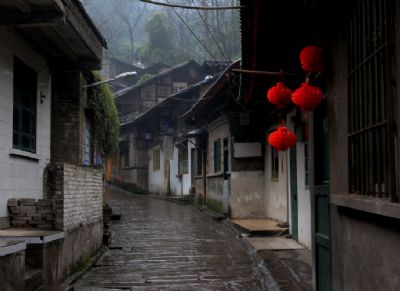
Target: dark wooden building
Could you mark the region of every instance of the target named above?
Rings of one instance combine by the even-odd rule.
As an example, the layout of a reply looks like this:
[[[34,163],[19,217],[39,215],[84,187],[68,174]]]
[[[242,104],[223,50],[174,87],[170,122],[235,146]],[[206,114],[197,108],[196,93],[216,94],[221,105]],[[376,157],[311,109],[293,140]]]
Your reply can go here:
[[[398,133],[396,129],[400,120],[397,84],[400,80],[400,35],[399,31],[400,11],[399,2],[394,0],[322,1],[280,1],[242,0],[241,4],[246,7],[241,9],[242,33],[242,69],[257,71],[282,71],[298,74],[301,78],[284,74],[284,81],[291,88],[296,89],[306,76],[300,67],[299,52],[306,45],[318,45],[326,52],[327,70],[321,74],[308,75],[312,83],[323,89],[326,94],[324,101],[310,116],[308,123],[310,148],[310,174],[312,243],[315,290],[400,290],[400,254],[399,160]],[[265,91],[279,79],[275,76],[242,74],[241,97],[243,105],[250,109],[264,107],[267,116],[274,116],[274,108],[264,104]]]

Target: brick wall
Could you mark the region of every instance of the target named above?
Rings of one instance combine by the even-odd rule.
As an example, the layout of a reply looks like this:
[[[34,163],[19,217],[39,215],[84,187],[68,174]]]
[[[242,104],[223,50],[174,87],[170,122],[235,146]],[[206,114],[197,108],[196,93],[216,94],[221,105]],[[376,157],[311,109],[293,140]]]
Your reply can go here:
[[[51,133],[51,161],[55,163],[68,163],[78,165],[82,163],[83,151],[83,136],[84,98],[84,91],[82,90],[83,82],[82,75],[78,72],[70,72],[66,73],[56,73],[52,75],[52,95],[53,93],[52,106]]]
[[[13,198],[8,200],[8,206],[10,217],[12,227],[33,227],[37,228],[50,229],[54,228],[53,201],[49,199],[40,199],[38,200],[26,198],[24,199],[17,199]]]
[[[67,164],[60,164],[56,165],[52,164],[49,170],[49,180],[51,184],[51,195],[55,202],[55,214],[56,218],[55,223],[56,228],[64,230],[68,230],[102,221],[103,195],[103,176],[101,170],[96,168],[71,165]]]

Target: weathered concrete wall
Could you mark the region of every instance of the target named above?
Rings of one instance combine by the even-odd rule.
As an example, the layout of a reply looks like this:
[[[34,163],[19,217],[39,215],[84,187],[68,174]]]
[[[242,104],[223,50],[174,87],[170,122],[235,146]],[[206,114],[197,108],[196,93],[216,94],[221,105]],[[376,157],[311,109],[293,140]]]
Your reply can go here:
[[[25,251],[19,251],[21,252],[14,253],[4,256],[0,256],[0,282],[2,291],[25,291],[25,283],[24,279],[25,275]]]
[[[10,198],[32,198],[39,199],[43,197],[43,172],[50,159],[50,120],[51,92],[50,88],[51,84],[51,78],[45,62],[31,47],[17,36],[14,31],[5,27],[0,27],[0,37],[2,45],[0,47],[0,85],[1,89],[0,98],[0,217],[3,226],[7,226],[7,219],[1,218],[7,216],[7,200]],[[32,68],[38,72],[37,124],[36,153],[33,159],[24,158],[23,152],[19,155],[11,155],[9,150],[13,148],[13,69],[14,56],[16,56]],[[39,96],[41,92],[44,96],[43,103],[41,103]]]
[[[399,224],[398,220],[381,217],[348,209],[341,209],[335,206],[331,206],[333,226],[332,231],[332,263],[333,267],[332,272],[333,286],[332,290],[363,290],[367,291],[382,290],[400,290],[400,254],[399,243],[400,239]]]
[[[288,202],[288,173],[287,152],[279,152],[279,179],[272,179],[271,172],[271,148],[267,143],[266,147],[265,168],[265,217],[266,217],[284,222],[288,222],[288,211],[289,207]]]
[[[231,216],[233,218],[263,218],[265,214],[265,182],[264,173],[261,171],[242,171],[240,172],[232,172],[230,178],[230,194]]]
[[[54,268],[48,268],[48,272],[57,272],[57,274],[51,273],[47,276],[57,276],[60,278],[64,278],[68,275],[80,269],[84,264],[88,263],[89,259],[98,252],[102,245],[103,235],[103,221],[98,221],[96,222],[82,225],[82,226],[67,230],[65,233],[65,237],[61,244],[59,259],[61,261],[58,269]],[[55,248],[46,250],[49,252],[56,252]],[[50,259],[47,264],[55,264]],[[51,258],[57,257],[53,255],[47,257]]]
[[[196,176],[195,179],[194,183],[195,191],[195,200],[196,204],[200,204],[204,202],[203,200],[204,194],[203,178],[199,176]]]
[[[345,26],[331,39],[332,50],[328,53],[332,54],[332,73],[328,83],[329,152],[330,162],[331,226],[332,268],[332,290],[361,290],[365,291],[380,290],[400,290],[400,250],[399,246],[400,236],[400,219],[371,213],[385,210],[387,206],[377,199],[373,199],[375,206],[363,211],[356,210],[352,207],[362,206],[363,204],[353,200],[351,205],[346,203],[342,206],[335,205],[334,195],[343,194],[350,200],[354,195],[349,195],[348,141],[348,122],[347,69],[347,50]],[[395,34],[396,38],[395,66],[400,69],[400,36],[397,22]],[[398,69],[393,79],[397,84],[400,80],[400,72]],[[397,6],[396,11],[397,15],[396,22],[400,20],[400,7]],[[398,99],[399,91],[395,91],[395,98]],[[365,197],[358,200],[369,201]],[[398,202],[392,204],[398,206]]]
[[[222,174],[220,175],[208,176],[207,179],[207,201],[208,207],[214,211],[219,213],[223,213],[223,190],[224,178]]]

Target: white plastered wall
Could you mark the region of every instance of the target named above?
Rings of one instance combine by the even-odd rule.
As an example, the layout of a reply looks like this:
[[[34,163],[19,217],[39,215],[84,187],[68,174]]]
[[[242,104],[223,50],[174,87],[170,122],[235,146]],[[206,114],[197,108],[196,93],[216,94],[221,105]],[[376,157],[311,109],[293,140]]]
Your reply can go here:
[[[271,146],[266,142],[266,147],[265,154],[266,152],[265,163],[265,217],[284,222],[288,222],[288,211],[289,207],[288,202],[288,165],[287,161],[288,153],[286,152],[279,152],[279,178],[273,180],[271,174]]]
[[[149,183],[149,192],[159,194],[167,194],[164,192],[166,192],[164,188],[164,155],[162,151],[160,151],[160,167],[158,170],[154,170],[153,168],[154,150],[159,149],[160,149],[160,146],[152,147],[149,151],[148,173]]]
[[[8,198],[32,198],[39,199],[43,197],[43,172],[50,159],[50,138],[51,116],[51,78],[45,61],[28,45],[10,29],[1,26],[0,31],[1,46],[0,44],[0,217],[8,216],[7,205]],[[10,155],[10,150],[13,146],[13,71],[14,55],[38,72],[37,113],[37,124],[36,131],[37,135],[35,159],[28,159],[20,156]],[[38,93],[42,93],[45,97],[42,104]]]

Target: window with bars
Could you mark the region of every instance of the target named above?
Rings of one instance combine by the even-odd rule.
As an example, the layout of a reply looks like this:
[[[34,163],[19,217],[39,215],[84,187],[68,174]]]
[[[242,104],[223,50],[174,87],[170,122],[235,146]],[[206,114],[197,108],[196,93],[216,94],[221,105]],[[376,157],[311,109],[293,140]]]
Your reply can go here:
[[[13,147],[22,150],[34,153],[36,152],[36,112],[37,90],[37,73],[31,68],[19,59],[15,57],[14,60],[14,76],[13,85],[14,95],[13,100]]]
[[[393,10],[391,6],[392,0],[360,0],[357,4],[350,18],[348,38],[348,110],[349,184],[351,193],[386,198],[394,198],[395,193],[394,166],[394,136],[391,128],[394,120],[394,114],[391,110],[393,101],[389,87],[391,67],[389,51],[391,40],[391,14]]]

